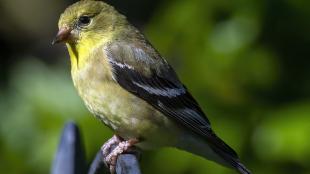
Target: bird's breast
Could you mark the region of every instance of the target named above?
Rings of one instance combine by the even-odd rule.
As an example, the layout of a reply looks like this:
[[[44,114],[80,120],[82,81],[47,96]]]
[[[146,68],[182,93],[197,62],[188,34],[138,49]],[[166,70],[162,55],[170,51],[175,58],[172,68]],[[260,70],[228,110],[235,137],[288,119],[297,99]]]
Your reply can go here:
[[[112,77],[112,72],[107,61],[100,59],[95,59],[88,62],[83,68],[72,71],[72,75],[75,87],[89,110],[98,118],[117,133],[124,138],[140,138],[144,139],[147,137],[152,137],[152,140],[160,144],[171,143],[176,130],[174,124],[166,117],[143,100],[130,93],[124,89],[115,82]],[[155,136],[159,136],[157,141]],[[168,132],[171,132],[171,137]]]

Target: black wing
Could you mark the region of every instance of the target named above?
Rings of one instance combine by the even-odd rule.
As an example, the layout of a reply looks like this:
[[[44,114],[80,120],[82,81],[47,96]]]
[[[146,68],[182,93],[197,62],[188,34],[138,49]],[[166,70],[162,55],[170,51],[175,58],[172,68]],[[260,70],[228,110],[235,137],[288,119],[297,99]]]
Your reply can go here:
[[[113,70],[114,79],[126,90],[141,98],[165,115],[169,117],[179,124],[184,126],[193,132],[205,138],[210,145],[218,150],[225,152],[235,158],[238,158],[234,150],[232,149],[216,136],[212,130],[209,121],[195,100],[182,83],[178,79],[174,71],[167,62],[158,55],[153,49],[134,46],[124,43],[115,43],[108,46],[105,50]]]

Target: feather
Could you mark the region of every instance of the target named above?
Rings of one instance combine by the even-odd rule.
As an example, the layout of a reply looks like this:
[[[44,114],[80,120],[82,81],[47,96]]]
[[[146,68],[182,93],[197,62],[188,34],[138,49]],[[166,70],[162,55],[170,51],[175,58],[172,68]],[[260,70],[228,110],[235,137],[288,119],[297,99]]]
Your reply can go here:
[[[174,121],[190,130],[204,139],[215,149],[220,150],[233,159],[238,159],[236,152],[215,135],[211,128],[210,122],[209,121],[198,104],[182,83],[177,78],[176,74],[167,62],[158,55],[155,50],[148,50],[149,48],[140,48],[128,43],[112,43],[104,49],[112,66],[114,79],[126,90],[141,98],[168,117],[174,120]],[[144,52],[141,50],[147,50]]]

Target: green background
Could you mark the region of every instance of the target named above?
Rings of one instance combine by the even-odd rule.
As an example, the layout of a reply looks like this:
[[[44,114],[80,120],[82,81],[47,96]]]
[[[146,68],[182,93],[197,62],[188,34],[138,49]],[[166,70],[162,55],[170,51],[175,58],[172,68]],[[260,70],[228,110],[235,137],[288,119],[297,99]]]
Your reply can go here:
[[[130,21],[143,31],[151,42],[172,65],[207,114],[216,132],[237,151],[244,164],[256,174],[274,174],[279,173],[310,174],[310,0],[237,0],[233,1],[217,0],[188,0],[152,1],[134,0],[130,1],[110,0],[113,5],[128,17]],[[88,113],[73,87],[70,75],[70,62],[64,45],[54,46],[50,44],[57,30],[57,21],[60,14],[71,1],[55,0],[51,1],[43,0],[1,0],[0,5],[1,22],[0,27],[0,146],[0,173],[48,173],[56,150],[62,128],[66,121],[73,120],[80,125],[89,162],[100,147],[113,133]],[[141,163],[144,174],[160,173],[173,174],[231,174],[236,172],[182,151],[168,148],[143,153]]]

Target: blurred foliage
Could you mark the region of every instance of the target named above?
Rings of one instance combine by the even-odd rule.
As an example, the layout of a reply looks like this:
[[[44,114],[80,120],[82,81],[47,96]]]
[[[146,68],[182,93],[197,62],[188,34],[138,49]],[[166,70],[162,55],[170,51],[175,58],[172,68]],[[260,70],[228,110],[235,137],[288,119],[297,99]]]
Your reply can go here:
[[[182,80],[197,99],[208,115],[216,132],[239,153],[242,160],[254,173],[288,173],[305,174],[310,173],[310,143],[308,139],[310,132],[310,49],[310,1],[302,0],[240,0],[234,1],[214,0],[186,0],[152,1],[152,6],[139,0],[127,1],[114,0],[110,2],[128,16],[131,21],[144,30],[146,35],[153,44],[175,68]],[[0,95],[0,173],[45,173],[49,172],[62,127],[67,120],[76,120],[81,128],[86,148],[87,156],[90,161],[103,142],[111,136],[112,132],[91,116],[76,93],[70,78],[69,59],[63,46],[51,47],[50,42],[57,29],[57,18],[66,6],[73,2],[64,0],[48,1],[30,0],[26,2],[15,0],[1,0],[0,5],[0,14],[5,17],[0,28],[1,59],[0,70],[1,74]],[[166,149],[143,153],[142,168],[144,173],[167,173],[171,174],[206,173],[218,174],[235,172],[193,155],[174,149]]]

